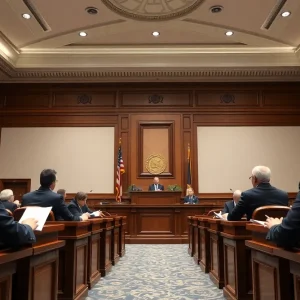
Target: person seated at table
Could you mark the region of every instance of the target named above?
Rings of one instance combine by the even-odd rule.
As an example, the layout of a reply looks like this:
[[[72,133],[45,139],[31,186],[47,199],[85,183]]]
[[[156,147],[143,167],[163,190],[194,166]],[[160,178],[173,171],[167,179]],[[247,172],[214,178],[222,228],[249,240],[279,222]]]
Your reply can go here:
[[[164,186],[160,184],[159,183],[159,179],[158,177],[154,177],[153,182],[154,183],[150,185],[148,190],[151,191],[162,191],[164,190]]]
[[[194,190],[192,188],[188,188],[187,191],[187,196],[185,196],[184,200],[184,204],[198,204],[199,201],[197,196],[194,195]]]
[[[224,208],[222,212],[223,214],[227,213],[231,213],[232,211],[235,207],[240,199],[241,195],[241,191],[239,190],[237,190],[233,192],[233,200],[227,201],[224,206]]]
[[[69,211],[75,216],[80,216],[84,213],[88,213],[92,215],[93,211],[89,209],[86,202],[87,202],[87,194],[83,192],[78,192],[75,196],[75,198],[71,200],[71,201],[68,206]],[[94,211],[95,216],[104,216],[102,212],[100,210],[95,212]]]
[[[83,214],[79,217],[80,216],[75,216],[71,214],[63,200],[63,196],[58,194],[53,191],[56,185],[57,180],[56,177],[56,171],[52,169],[44,169],[40,175],[40,181],[41,187],[37,190],[23,195],[22,206],[32,206],[49,207],[51,206],[56,220],[75,221],[84,221],[89,219],[89,213]]]
[[[33,230],[35,230],[38,225],[37,220],[33,219],[27,219],[22,222],[22,224],[14,221],[13,217],[8,215],[4,206],[2,202],[0,201],[0,246],[1,248],[10,247],[19,247],[28,244],[36,243],[36,239]]]
[[[269,230],[266,239],[275,242],[280,247],[289,248],[296,247],[300,247],[300,193],[299,191],[291,208],[288,212],[285,218],[267,218],[265,225]]]
[[[271,171],[268,167],[264,166],[257,166],[252,169],[252,174],[249,178],[253,186],[253,188],[246,191],[242,192],[241,197],[239,201],[231,213],[227,214],[223,214],[223,218],[227,219],[229,221],[239,221],[246,214],[248,222],[252,217],[252,215],[255,209],[259,207],[270,205],[288,206],[288,194],[284,191],[278,189],[274,187],[270,184]]]
[[[12,190],[10,189],[5,189],[1,191],[0,196],[0,200],[5,208],[6,209],[10,210],[13,213],[16,208],[17,210],[18,206],[18,202],[14,203],[14,195]]]

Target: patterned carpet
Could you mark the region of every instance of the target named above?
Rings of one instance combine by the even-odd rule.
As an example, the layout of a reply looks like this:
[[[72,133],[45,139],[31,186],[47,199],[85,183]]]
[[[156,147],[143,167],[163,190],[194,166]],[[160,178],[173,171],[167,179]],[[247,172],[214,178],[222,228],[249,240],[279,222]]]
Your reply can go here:
[[[217,288],[210,280],[207,274],[204,274],[187,253],[187,245],[174,245],[126,245],[126,254],[106,277],[102,278],[90,292],[86,300],[107,300],[111,299],[122,300],[188,300],[192,299],[223,300],[222,291]]]

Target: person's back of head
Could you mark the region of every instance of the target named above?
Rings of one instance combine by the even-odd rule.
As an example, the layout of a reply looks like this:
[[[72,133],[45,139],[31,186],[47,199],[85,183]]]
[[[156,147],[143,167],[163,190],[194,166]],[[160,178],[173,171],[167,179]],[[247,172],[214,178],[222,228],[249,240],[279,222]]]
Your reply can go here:
[[[65,200],[66,194],[66,190],[64,189],[58,189],[57,191],[57,195],[58,194],[62,195],[64,200]]]
[[[233,193],[233,199],[236,204],[240,199],[241,197],[241,193],[243,193],[239,190],[235,190]]]
[[[0,200],[3,201],[9,201],[12,197],[14,195],[12,190],[10,189],[5,189],[1,191],[0,196]]]
[[[55,188],[56,180],[56,176],[57,172],[55,170],[51,169],[45,169],[41,172],[40,177],[40,185],[44,188],[48,188],[52,190]]]
[[[252,173],[251,180],[254,187],[261,183],[268,183],[270,182],[271,172],[270,168],[269,168],[265,166],[257,166],[253,168]]]

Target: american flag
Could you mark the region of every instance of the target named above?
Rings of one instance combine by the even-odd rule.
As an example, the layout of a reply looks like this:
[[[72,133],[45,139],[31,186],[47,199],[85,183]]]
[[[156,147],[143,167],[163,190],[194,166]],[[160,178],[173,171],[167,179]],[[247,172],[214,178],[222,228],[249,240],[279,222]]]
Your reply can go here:
[[[126,173],[125,172],[124,162],[123,162],[121,145],[121,141],[119,142],[118,157],[117,166],[116,183],[116,200],[117,202],[121,202],[122,194],[122,174]]]

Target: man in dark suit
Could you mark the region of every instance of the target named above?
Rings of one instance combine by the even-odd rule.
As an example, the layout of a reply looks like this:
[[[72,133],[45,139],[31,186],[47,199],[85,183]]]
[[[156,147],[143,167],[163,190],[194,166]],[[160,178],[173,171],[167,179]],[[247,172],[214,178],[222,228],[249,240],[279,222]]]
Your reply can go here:
[[[289,248],[296,247],[300,247],[300,192],[298,192],[297,196],[290,210],[287,214],[285,218],[267,218],[266,222],[266,226],[270,229],[267,235],[267,239],[275,242],[280,247]]]
[[[7,214],[6,210],[1,201],[0,202],[0,233],[1,231],[0,240],[0,247],[18,247],[36,242],[36,239],[33,230],[37,229],[38,223],[37,225],[37,220],[33,219],[28,219],[23,221],[22,224],[15,222],[13,218]]]
[[[57,192],[57,194],[62,195],[63,199],[63,201],[65,201],[66,195],[66,190],[64,189],[58,189]]]
[[[89,209],[86,202],[87,200],[87,194],[83,192],[78,192],[75,196],[75,198],[71,200],[71,201],[68,206],[69,211],[75,216],[80,216],[84,213],[88,213],[92,215],[93,211]],[[102,212],[100,211],[98,211],[98,213],[96,212],[99,216],[103,216]]]
[[[241,191],[239,190],[237,190],[233,192],[233,200],[227,201],[224,206],[224,208],[222,212],[225,214],[226,213],[231,213],[232,211],[235,207],[240,199],[241,195]]]
[[[0,194],[0,199],[4,207],[9,210],[13,213],[16,208],[17,210],[17,206],[14,202],[14,196],[13,191],[9,189],[4,189],[6,190],[2,190]]]
[[[164,190],[164,186],[160,184],[159,183],[159,178],[157,177],[155,177],[153,181],[153,184],[149,186],[149,189],[147,190],[152,191],[162,191]]]
[[[194,195],[194,192],[192,188],[188,188],[187,191],[187,195],[184,199],[184,204],[198,204],[198,197]]]
[[[249,177],[251,180],[253,188],[242,193],[239,201],[231,213],[222,215],[229,221],[239,221],[246,213],[247,217],[247,220],[250,220],[255,209],[259,207],[270,205],[288,206],[288,194],[285,192],[274,187],[270,183],[271,171],[268,167],[262,166],[256,166],[252,171],[252,176]]]
[[[56,184],[56,171],[51,169],[46,169],[41,172],[40,177],[40,181],[41,187],[37,190],[23,195],[22,206],[33,206],[48,207],[52,206],[52,210],[54,214],[56,220],[60,220],[62,219],[66,221],[83,221],[88,220],[90,214],[86,213],[79,217],[71,214],[63,200],[63,196],[53,192]]]

